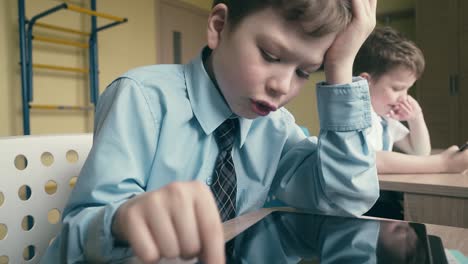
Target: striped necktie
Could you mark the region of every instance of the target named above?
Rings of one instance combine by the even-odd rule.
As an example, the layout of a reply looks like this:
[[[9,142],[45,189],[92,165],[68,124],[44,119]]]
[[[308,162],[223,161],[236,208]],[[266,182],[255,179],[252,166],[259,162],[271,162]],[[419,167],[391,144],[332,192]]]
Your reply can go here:
[[[237,183],[236,175],[232,155],[232,149],[238,124],[238,119],[228,119],[222,123],[214,132],[215,139],[219,148],[219,153],[215,164],[214,175],[214,180],[211,189],[213,193],[223,222],[236,216],[236,205]]]

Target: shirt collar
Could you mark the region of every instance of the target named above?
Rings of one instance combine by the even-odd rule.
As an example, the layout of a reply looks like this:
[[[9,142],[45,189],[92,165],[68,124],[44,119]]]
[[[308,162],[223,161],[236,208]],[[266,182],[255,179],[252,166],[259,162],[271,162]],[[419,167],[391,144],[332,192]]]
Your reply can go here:
[[[382,122],[381,121],[383,118],[377,114],[373,107],[371,105],[371,114],[372,118],[378,121],[378,122]]]
[[[188,64],[184,66],[185,70],[184,71],[189,99],[195,116],[205,133],[209,135],[228,118],[237,117],[231,110],[224,99],[222,94],[212,81],[207,73],[203,64],[203,55],[208,56],[210,51],[208,47],[205,47],[199,56],[198,56]],[[245,141],[253,121],[239,116],[240,134],[239,147],[241,148]]]

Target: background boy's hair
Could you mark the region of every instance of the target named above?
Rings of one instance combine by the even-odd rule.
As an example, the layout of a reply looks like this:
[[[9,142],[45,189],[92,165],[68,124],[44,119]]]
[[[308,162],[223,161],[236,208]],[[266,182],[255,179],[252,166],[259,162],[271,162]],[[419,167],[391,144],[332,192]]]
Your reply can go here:
[[[323,36],[329,33],[341,31],[350,23],[352,17],[350,0],[213,0],[213,7],[218,4],[223,3],[228,7],[228,18],[231,26],[231,30],[235,30],[236,26],[246,17],[251,14],[262,10],[266,8],[271,7],[280,12],[287,21],[298,22],[306,34],[318,37]]]
[[[422,51],[417,47],[415,43],[411,41],[395,30],[389,27],[377,27],[374,30],[363,44],[358,53],[354,62],[353,71],[353,75],[357,76],[365,72],[369,73],[374,78],[378,78],[383,74],[388,72],[399,66],[407,67],[410,70],[419,78],[423,73],[425,66],[425,61]]]

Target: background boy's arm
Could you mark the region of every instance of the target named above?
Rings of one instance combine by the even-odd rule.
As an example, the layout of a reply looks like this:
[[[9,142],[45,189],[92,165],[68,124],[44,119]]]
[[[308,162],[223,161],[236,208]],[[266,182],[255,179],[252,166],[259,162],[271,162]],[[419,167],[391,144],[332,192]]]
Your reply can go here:
[[[439,154],[427,156],[418,156],[386,151],[379,151],[376,155],[377,169],[379,173],[459,173],[468,169],[468,151],[459,152],[457,146],[453,146]]]
[[[421,108],[417,102],[414,98],[408,95],[406,100],[402,102],[397,106],[395,110],[391,112],[390,117],[399,120],[406,120],[408,123],[410,132],[407,136],[400,140],[395,143],[395,147],[408,154],[418,155],[422,155],[426,156],[430,154],[431,148],[430,139],[428,129],[424,119],[424,116]]]

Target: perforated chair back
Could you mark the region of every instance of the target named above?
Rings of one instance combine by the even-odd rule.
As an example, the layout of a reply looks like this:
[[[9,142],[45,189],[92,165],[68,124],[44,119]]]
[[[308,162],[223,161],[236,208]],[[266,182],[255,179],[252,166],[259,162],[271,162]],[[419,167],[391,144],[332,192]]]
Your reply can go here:
[[[92,134],[79,134],[73,135],[28,136],[0,138],[0,263],[38,263],[40,259],[60,228],[62,212],[92,145]]]

